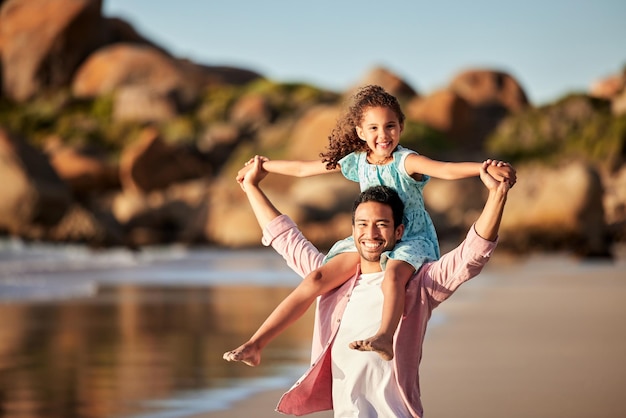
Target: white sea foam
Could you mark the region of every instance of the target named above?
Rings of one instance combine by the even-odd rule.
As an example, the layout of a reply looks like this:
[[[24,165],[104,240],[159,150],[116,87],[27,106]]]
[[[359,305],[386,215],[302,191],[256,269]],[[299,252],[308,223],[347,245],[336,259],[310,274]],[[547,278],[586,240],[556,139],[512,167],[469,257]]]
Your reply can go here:
[[[180,246],[156,247],[134,252],[124,249],[93,250],[83,246],[71,245],[26,244],[16,240],[0,240],[0,300],[33,300],[88,296],[97,290],[99,285],[130,284],[173,286],[207,286],[237,284],[295,286],[300,280],[294,272],[288,269],[280,256],[268,249],[246,250],[230,250],[211,248],[187,248]]]

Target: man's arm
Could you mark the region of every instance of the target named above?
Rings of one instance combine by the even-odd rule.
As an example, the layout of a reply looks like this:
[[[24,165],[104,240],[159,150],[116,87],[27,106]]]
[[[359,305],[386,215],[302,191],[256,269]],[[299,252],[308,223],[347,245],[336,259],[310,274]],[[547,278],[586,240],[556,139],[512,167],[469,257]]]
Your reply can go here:
[[[480,177],[489,191],[489,196],[479,217],[468,233],[466,239],[455,249],[445,254],[437,261],[423,266],[417,274],[422,276],[420,280],[411,280],[418,286],[420,282],[431,297],[433,307],[445,300],[463,283],[479,274],[488,261],[495,248],[500,224],[506,201],[507,194],[510,186],[507,181],[498,182],[486,170],[492,160],[486,160],[480,168]]]
[[[241,186],[248,198],[249,202],[261,229],[265,229],[270,222],[276,218],[282,215],[275,207],[259,187],[259,183],[265,178],[268,172],[262,169],[262,157],[256,155],[250,164],[251,168],[247,172],[240,182]]]
[[[240,183],[247,196],[256,218],[263,231],[263,244],[272,246],[286,261],[289,267],[302,277],[321,266],[323,262],[324,257],[316,247],[305,238],[291,219],[281,213],[271,202],[260,188],[259,184],[268,173],[263,168],[263,158],[256,156],[248,166],[252,166]]]
[[[496,240],[505,205],[510,184],[507,180],[502,181],[498,181],[487,172],[488,167],[492,164],[491,160],[483,161],[480,171],[480,178],[488,189],[489,193],[485,206],[474,226],[476,233],[481,237],[492,242]]]

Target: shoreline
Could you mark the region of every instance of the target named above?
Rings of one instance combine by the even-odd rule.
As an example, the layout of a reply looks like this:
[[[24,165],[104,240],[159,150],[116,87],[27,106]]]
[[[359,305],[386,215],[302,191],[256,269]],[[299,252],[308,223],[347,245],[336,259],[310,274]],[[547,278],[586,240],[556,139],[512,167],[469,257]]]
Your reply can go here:
[[[448,418],[461,416],[489,418],[518,417],[580,418],[594,416],[626,416],[626,405],[621,401],[626,383],[626,326],[626,261],[623,250],[614,261],[579,260],[566,254],[535,255],[515,260],[505,255],[495,257],[479,277],[462,286],[450,299],[434,311],[445,317],[445,322],[428,328],[420,372],[424,408],[427,417]],[[259,393],[234,404],[230,409],[196,414],[192,418],[235,418],[251,416],[266,418],[285,416],[273,410],[285,389]],[[321,418],[332,418],[332,411],[307,416]]]

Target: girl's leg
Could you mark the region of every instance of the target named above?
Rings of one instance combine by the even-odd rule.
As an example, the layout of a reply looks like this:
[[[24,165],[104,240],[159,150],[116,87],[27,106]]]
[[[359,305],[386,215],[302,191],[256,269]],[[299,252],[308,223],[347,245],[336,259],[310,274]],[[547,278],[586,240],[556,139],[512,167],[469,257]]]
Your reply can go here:
[[[382,284],[382,289],[384,297],[381,326],[375,335],[365,340],[354,341],[350,345],[351,348],[362,351],[376,351],[384,360],[390,360],[394,358],[393,345],[393,338],[398,325],[402,316],[404,310],[406,286],[415,271],[414,267],[405,262],[390,259],[387,263],[385,274]]]
[[[260,363],[261,351],[268,343],[304,314],[317,297],[343,284],[355,273],[359,258],[358,253],[341,253],[332,258],[324,265],[308,274],[303,280],[275,309],[248,341],[234,350],[224,353],[223,358],[228,361],[240,361],[250,366],[255,366]]]

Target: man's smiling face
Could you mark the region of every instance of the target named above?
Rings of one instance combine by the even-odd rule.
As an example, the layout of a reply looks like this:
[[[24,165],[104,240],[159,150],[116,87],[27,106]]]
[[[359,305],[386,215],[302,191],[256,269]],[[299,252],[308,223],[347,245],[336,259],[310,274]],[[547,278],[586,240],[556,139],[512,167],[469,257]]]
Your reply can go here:
[[[353,236],[357,250],[361,257],[361,269],[363,273],[381,271],[380,265],[379,261],[382,253],[393,249],[396,243],[401,237],[404,230],[404,225],[395,226],[391,207],[385,204],[369,201],[360,204],[356,209],[354,215]]]

